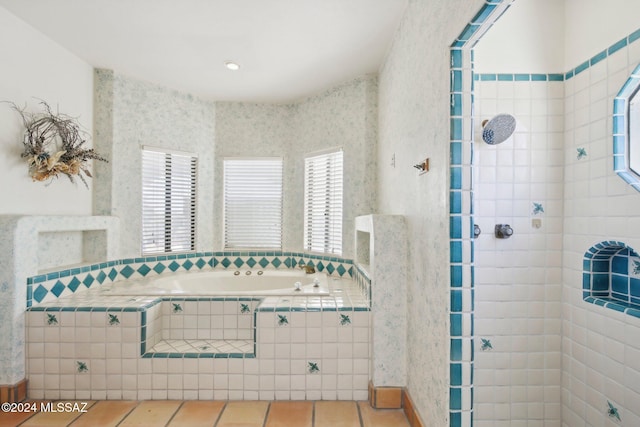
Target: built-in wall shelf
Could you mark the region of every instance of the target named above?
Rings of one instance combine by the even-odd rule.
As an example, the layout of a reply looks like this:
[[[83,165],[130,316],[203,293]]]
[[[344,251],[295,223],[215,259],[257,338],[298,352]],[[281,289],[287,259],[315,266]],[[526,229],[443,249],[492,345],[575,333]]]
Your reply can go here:
[[[640,318],[640,256],[633,249],[622,242],[616,241],[603,241],[591,247],[585,254],[583,260],[583,301],[590,303]]]

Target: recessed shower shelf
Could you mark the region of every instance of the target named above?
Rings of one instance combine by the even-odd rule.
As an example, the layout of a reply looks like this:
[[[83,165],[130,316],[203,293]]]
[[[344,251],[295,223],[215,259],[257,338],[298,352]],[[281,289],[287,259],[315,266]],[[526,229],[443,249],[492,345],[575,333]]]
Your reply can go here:
[[[593,246],[585,253],[583,263],[583,301],[640,318],[640,258],[637,253],[623,242],[615,241],[603,241]]]

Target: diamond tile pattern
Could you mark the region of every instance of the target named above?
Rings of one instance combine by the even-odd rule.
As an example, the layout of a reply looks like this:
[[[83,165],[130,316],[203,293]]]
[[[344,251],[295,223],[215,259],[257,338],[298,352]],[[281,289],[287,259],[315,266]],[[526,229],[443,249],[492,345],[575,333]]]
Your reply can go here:
[[[148,277],[150,273],[161,274],[168,270],[174,272],[194,270],[195,265],[198,269],[219,268],[294,268],[299,264],[307,264],[314,265],[320,271],[343,276],[347,274],[353,276],[352,261],[343,259],[298,253],[274,252],[234,252],[198,253],[182,255],[165,255],[113,261],[67,270],[34,276],[27,279],[27,307],[54,300],[66,293],[76,293],[96,285],[100,285],[136,277]]]
[[[195,353],[200,354],[204,353],[223,354],[253,354],[254,348],[253,340],[174,340],[162,340],[149,350],[149,353],[179,353],[186,354]]]

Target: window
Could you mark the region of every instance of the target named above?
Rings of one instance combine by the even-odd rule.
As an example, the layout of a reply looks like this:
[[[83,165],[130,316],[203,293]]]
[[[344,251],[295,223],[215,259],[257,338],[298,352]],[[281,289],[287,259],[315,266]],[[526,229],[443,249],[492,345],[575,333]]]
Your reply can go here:
[[[224,160],[224,238],[225,248],[275,248],[280,249],[282,245],[282,179],[283,163],[282,158],[230,158]]]
[[[343,178],[343,152],[340,150],[311,156],[305,159],[304,246],[305,250],[334,254],[342,254]]]
[[[195,251],[196,195],[196,177],[197,159],[194,155],[166,150],[144,147],[142,151],[142,254]]]

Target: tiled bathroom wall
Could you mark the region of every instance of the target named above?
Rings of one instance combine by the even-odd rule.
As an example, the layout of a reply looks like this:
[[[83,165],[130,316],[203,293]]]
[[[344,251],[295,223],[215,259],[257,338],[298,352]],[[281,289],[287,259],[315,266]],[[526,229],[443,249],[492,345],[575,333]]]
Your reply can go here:
[[[474,221],[483,231],[475,240],[475,311],[474,426],[512,426],[516,423],[536,422],[540,425],[559,425],[561,417],[560,390],[561,364],[561,317],[564,131],[564,88],[563,75],[526,74],[476,74],[474,113],[477,140],[474,145]],[[501,145],[489,145],[482,141],[481,122],[499,113],[513,114],[517,122],[516,133]],[[514,234],[508,239],[498,239],[494,232],[495,224],[510,224]]]
[[[565,77],[565,203],[563,271],[563,366],[562,387],[563,423],[567,426],[590,424],[595,425],[640,425],[640,319],[634,316],[583,301],[583,264],[585,253],[601,242],[618,241],[637,252],[640,248],[640,194],[615,174],[613,164],[613,99],[640,61],[640,33],[634,32],[624,39],[609,40],[603,51],[591,58],[587,58]]]

